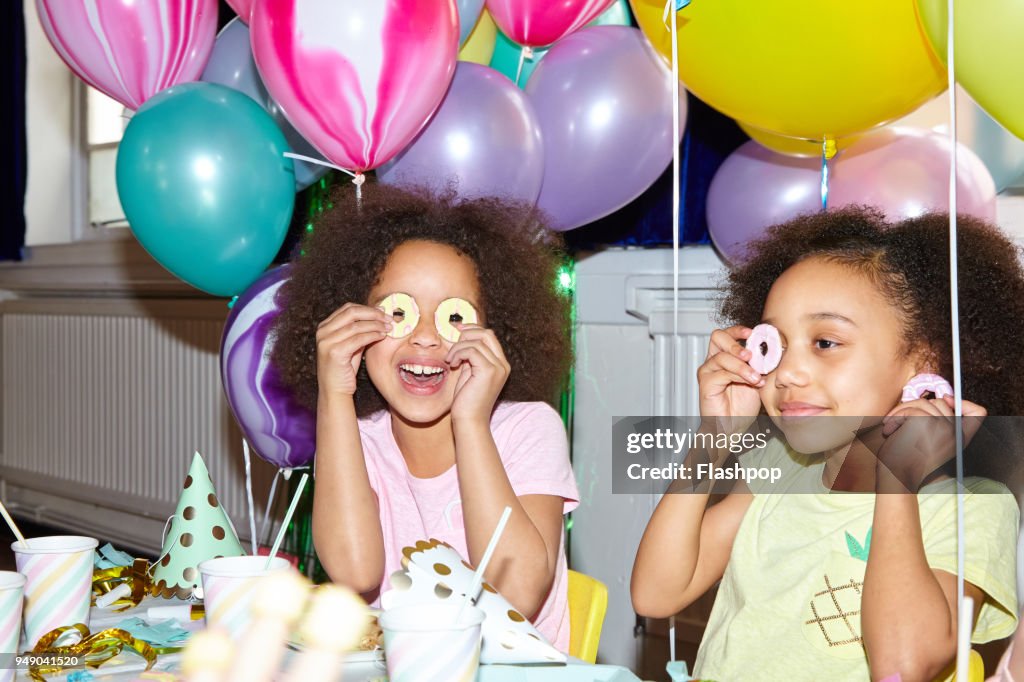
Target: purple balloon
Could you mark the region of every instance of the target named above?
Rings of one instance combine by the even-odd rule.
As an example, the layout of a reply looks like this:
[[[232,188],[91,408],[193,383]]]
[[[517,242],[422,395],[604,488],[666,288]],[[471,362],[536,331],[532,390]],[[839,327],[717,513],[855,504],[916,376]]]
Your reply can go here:
[[[538,206],[546,212],[554,230],[568,230],[601,218],[636,198],[656,180],[671,161],[674,141],[672,134],[672,74],[638,29],[622,26],[597,26],[584,28],[556,42],[538,65],[524,88],[537,113],[544,144],[545,170]],[[686,107],[685,92],[680,87],[680,130],[684,127]]]
[[[227,319],[221,345],[221,374],[227,400],[246,438],[255,452],[265,460],[281,469],[308,465],[312,461],[315,449],[315,414],[297,402],[292,393],[282,382],[279,374],[269,360],[273,345],[270,333],[274,320],[280,311],[279,290],[288,276],[289,266],[285,265],[268,271],[259,278],[237,299]]]
[[[855,204],[866,204],[878,207],[892,220],[915,217],[932,210],[949,211],[949,172],[952,147],[947,135],[928,130],[897,127],[889,127],[864,136],[838,157],[830,180],[829,208]],[[991,175],[979,157],[963,143],[957,143],[957,212],[992,221],[996,219],[996,187]]]
[[[451,86],[434,116],[413,142],[398,155],[377,170],[377,177],[382,183],[396,185],[424,185],[439,191],[455,181],[459,195],[465,197],[502,196],[534,205],[540,192],[544,169],[544,155],[539,126],[531,104],[525,95],[503,75],[493,69],[473,63],[459,61]]]
[[[747,243],[761,236],[764,228],[787,220],[799,214],[821,210],[820,160],[787,156],[770,150],[753,141],[748,141],[731,154],[720,167],[711,182],[706,201],[707,221],[710,235],[715,245],[727,261],[734,263],[742,261]]]

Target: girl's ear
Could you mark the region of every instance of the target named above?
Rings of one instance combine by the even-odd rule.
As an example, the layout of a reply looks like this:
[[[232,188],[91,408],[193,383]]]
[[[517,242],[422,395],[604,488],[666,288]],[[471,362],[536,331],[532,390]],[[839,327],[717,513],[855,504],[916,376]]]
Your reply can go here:
[[[906,378],[908,380],[914,376],[921,374],[938,374],[938,365],[935,352],[929,347],[922,344],[911,352],[913,371],[911,375]]]

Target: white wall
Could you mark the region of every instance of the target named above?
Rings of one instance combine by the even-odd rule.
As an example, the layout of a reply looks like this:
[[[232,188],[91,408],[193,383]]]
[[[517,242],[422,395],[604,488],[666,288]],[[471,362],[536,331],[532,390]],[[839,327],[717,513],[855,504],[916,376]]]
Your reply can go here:
[[[27,52],[27,113],[28,174],[25,212],[27,224],[26,244],[30,246],[68,242],[72,240],[75,201],[73,171],[73,163],[79,154],[73,136],[73,93],[76,78],[59,57],[48,41],[39,23],[34,1],[24,0]]]

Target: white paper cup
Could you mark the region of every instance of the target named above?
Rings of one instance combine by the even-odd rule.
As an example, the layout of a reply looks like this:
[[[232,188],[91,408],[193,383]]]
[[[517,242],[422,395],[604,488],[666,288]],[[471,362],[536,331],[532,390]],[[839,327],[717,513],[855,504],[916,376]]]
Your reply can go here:
[[[204,595],[205,619],[208,627],[216,627],[225,631],[237,642],[252,618],[251,607],[255,592],[255,579],[271,573],[290,569],[291,565],[285,558],[275,557],[267,569],[267,556],[238,556],[212,559],[200,563],[198,567],[201,575]]]
[[[13,655],[17,653],[21,631],[21,619],[23,608],[25,577],[20,573],[8,571],[0,571],[0,682],[11,682],[14,678]],[[12,656],[11,660],[6,660],[6,656]]]
[[[25,576],[24,628],[27,648],[31,649],[42,635],[58,627],[83,623],[88,624],[95,550],[98,544],[97,539],[80,536],[49,536],[27,539],[27,548],[19,542],[12,543],[18,572]]]
[[[461,604],[438,604],[396,607],[383,613],[378,619],[384,636],[385,659],[390,682],[470,682],[476,679],[479,662],[481,642],[481,625],[486,615],[483,610],[471,606],[464,609],[457,623],[456,618]]]

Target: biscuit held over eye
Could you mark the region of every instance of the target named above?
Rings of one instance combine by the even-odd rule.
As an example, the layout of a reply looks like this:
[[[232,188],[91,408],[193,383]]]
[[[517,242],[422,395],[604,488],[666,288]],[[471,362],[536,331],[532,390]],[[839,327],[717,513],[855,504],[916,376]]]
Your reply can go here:
[[[434,322],[440,336],[447,341],[454,343],[458,341],[461,335],[460,330],[455,327],[453,323],[474,324],[478,323],[478,314],[472,303],[460,298],[454,297],[446,299],[439,304],[434,314]]]
[[[376,306],[393,319],[393,326],[388,336],[398,339],[410,335],[418,324],[420,317],[419,307],[410,295],[398,292],[390,294],[381,300]]]
[[[780,334],[774,326],[767,324],[759,324],[753,328],[751,334],[746,341],[745,346],[753,354],[748,363],[754,370],[763,375],[771,373],[778,365],[781,359],[782,351],[782,344]]]

